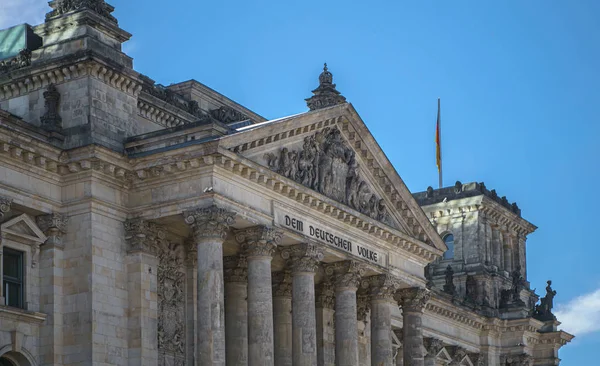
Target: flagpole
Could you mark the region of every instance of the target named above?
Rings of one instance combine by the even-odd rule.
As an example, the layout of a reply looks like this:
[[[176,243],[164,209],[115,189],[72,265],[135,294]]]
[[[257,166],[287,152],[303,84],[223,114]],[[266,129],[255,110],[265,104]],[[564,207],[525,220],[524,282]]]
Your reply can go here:
[[[438,109],[437,122],[438,126],[439,146],[438,145],[439,153],[439,189],[443,188],[442,169],[442,160],[441,143],[442,139],[441,126],[441,107],[440,98],[438,98]]]

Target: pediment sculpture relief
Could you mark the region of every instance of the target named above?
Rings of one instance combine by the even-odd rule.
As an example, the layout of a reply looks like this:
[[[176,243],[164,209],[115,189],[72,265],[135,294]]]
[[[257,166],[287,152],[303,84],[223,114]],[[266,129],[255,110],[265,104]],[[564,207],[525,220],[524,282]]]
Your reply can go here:
[[[278,154],[268,153],[264,155],[270,169],[282,175],[348,206],[372,218],[388,224],[391,222],[384,200],[371,191],[367,183],[359,177],[359,168],[354,151],[350,148],[342,137],[338,129],[329,127],[305,138],[301,151],[291,151],[287,148],[282,148]]]

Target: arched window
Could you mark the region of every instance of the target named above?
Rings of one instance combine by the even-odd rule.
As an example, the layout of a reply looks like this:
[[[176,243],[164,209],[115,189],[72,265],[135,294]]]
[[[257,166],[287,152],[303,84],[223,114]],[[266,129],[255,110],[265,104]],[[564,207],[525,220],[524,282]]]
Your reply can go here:
[[[453,234],[449,233],[443,237],[443,240],[447,247],[447,251],[443,254],[443,259],[453,259],[454,257],[454,238]]]
[[[4,357],[0,357],[0,366],[15,366],[15,364],[11,361]]]

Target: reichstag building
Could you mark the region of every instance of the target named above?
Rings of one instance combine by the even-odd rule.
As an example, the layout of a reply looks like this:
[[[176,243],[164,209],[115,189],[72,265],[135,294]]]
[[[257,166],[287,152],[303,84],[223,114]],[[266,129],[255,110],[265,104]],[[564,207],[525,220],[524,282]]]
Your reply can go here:
[[[25,24],[0,31],[0,282],[0,366],[75,365],[106,365],[349,366],[362,365],[547,366],[559,364],[558,350],[574,337],[561,330],[552,310],[555,292],[550,281],[542,294],[535,294],[527,279],[526,240],[536,227],[522,217],[520,208],[483,183],[460,183],[444,188],[410,192],[358,114],[337,89],[326,65],[306,100],[309,111],[270,121],[195,80],[164,86],[135,71],[131,57],[121,51],[129,36],[112,14],[114,8],[101,0],[51,0],[45,22],[34,27]]]

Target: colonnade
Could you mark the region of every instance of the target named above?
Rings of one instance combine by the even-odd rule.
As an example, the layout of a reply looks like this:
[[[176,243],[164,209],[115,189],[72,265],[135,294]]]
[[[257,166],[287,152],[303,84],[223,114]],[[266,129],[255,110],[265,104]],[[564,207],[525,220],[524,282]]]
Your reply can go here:
[[[323,253],[321,246],[308,243],[282,247],[279,252],[286,262],[284,271],[272,273],[271,262],[282,233],[272,228],[259,226],[233,232],[241,248],[239,255],[224,258],[222,246],[235,214],[215,206],[185,212],[185,221],[191,226],[197,251],[197,286],[195,363],[199,365],[301,366],[330,364],[332,356],[322,331],[322,322],[329,310],[333,312],[335,329],[334,344],[335,366],[355,366],[359,364],[357,321],[357,289],[368,291],[371,311],[371,365],[393,365],[392,329],[392,306],[401,306],[403,315],[403,352],[404,366],[424,366],[424,353],[422,329],[422,313],[429,296],[428,290],[420,288],[401,288],[399,281],[387,274],[364,277],[365,267],[356,261],[348,260],[326,264],[322,263]],[[328,280],[315,288],[315,275],[321,265]]]

